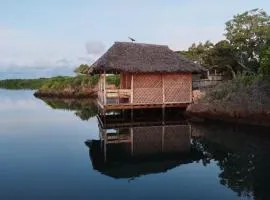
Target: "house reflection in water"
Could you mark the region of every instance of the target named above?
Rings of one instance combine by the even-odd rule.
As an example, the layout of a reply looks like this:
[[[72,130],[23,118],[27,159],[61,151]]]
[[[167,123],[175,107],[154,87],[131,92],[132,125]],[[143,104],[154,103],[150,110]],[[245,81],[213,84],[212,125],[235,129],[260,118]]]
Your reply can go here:
[[[108,176],[116,178],[131,178],[153,173],[165,172],[179,165],[201,160],[202,155],[191,146],[191,126],[186,122],[179,118],[180,114],[170,112],[167,118],[157,110],[148,111],[136,110],[133,111],[123,111],[127,113],[113,113],[100,117],[99,118],[99,123],[100,139],[87,141],[86,144],[89,148],[89,154],[92,161],[93,168]],[[132,116],[132,119],[125,117],[127,116]]]

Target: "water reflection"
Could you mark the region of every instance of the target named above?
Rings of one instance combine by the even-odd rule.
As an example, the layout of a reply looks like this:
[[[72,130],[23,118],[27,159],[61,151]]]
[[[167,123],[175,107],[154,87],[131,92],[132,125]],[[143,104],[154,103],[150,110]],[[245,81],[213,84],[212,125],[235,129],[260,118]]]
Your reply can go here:
[[[194,200],[203,195],[202,199],[217,199],[215,197],[222,199],[233,199],[234,195],[240,196],[244,199],[269,199],[270,161],[270,141],[269,128],[247,127],[224,124],[196,124],[188,122],[183,116],[181,111],[167,110],[165,116],[160,110],[140,110],[119,112],[113,111],[104,116],[98,114],[99,139],[91,139],[93,128],[89,129],[89,138],[84,132],[84,137],[80,139],[78,149],[84,149],[82,144],[88,138],[86,150],[90,157],[92,167],[95,171],[86,166],[82,177],[87,177],[88,183],[92,183],[91,188],[95,186],[96,182],[100,181],[96,189],[104,185],[108,188],[112,188],[116,185],[123,187],[128,191],[133,191],[132,196],[137,197],[136,190],[126,185],[123,180],[136,178],[133,182],[133,187],[138,183],[143,185],[142,192],[154,195],[170,194],[175,197],[194,197]],[[82,120],[86,120],[96,115],[98,111],[93,101],[81,100],[43,99],[52,109],[62,109],[74,111]],[[163,182],[170,181],[171,187],[160,186],[155,193],[150,189],[157,183],[157,179]],[[71,159],[72,163],[88,162],[88,156],[83,152],[80,156],[80,162],[75,162]],[[78,134],[77,131],[69,145],[73,145]],[[60,136],[60,141],[67,140],[68,137]],[[190,191],[177,190],[187,187]],[[112,182],[105,178],[113,176]],[[64,121],[58,128],[65,127]],[[66,151],[61,156],[67,155]],[[188,169],[190,173],[184,173]],[[64,148],[61,143],[60,149]],[[61,169],[65,169],[64,164]],[[150,174],[154,175],[155,179]]]
[[[269,199],[269,195],[270,187],[268,182],[270,179],[270,148],[269,129],[260,127],[252,127],[234,126],[226,124],[222,125],[214,126],[198,125],[199,124],[193,125],[193,131],[201,136],[196,138],[193,142],[196,147],[196,149],[203,153],[204,157],[203,159],[205,166],[212,160],[216,161],[221,171],[219,175],[220,183],[235,191],[239,196],[246,197],[250,197],[254,196],[255,199]]]
[[[270,187],[268,183],[270,179],[270,146],[269,129],[265,128],[236,126],[227,124],[192,124],[181,118],[181,113],[177,113],[170,111],[164,116],[156,110],[150,111],[133,111],[132,118],[129,111],[119,113],[115,112],[103,116],[99,116],[99,140],[89,140],[85,142],[89,149],[89,154],[93,168],[105,175],[115,178],[133,178],[149,174],[165,172],[176,167],[180,167],[186,164],[197,162],[202,163],[206,167],[215,161],[220,170],[218,177],[220,183],[233,191],[239,196],[244,198],[265,199],[269,196]]]
[[[181,113],[167,110],[167,119],[162,115],[161,110],[151,110],[117,111],[98,116],[99,120],[99,140],[90,140],[85,143],[89,148],[89,154],[92,162],[93,168],[108,176],[115,178],[134,178],[143,175],[164,172],[177,166],[200,160],[202,156],[197,150],[192,147],[191,140],[191,126],[183,119],[179,118]]]
[[[97,102],[93,99],[72,99],[54,98],[39,98],[42,100],[49,106],[54,109],[61,109],[66,110],[75,111],[75,115],[81,119],[82,120],[88,120],[93,117],[97,115],[98,111],[96,103]]]

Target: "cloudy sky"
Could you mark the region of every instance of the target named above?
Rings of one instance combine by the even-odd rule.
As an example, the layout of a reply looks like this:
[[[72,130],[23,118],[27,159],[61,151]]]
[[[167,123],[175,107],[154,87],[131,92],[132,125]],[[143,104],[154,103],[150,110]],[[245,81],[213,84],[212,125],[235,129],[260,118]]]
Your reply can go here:
[[[210,0],[133,0],[49,0],[42,1],[36,0],[0,0],[0,78],[51,76],[60,74],[69,75],[75,66],[82,63],[91,63],[116,41],[128,41],[128,36],[135,38],[137,42],[167,44],[172,49],[177,50],[186,49],[191,43],[206,40],[217,41],[223,38],[224,23],[232,18],[234,14],[255,8],[262,8],[270,14],[270,1],[264,0],[228,0],[224,1]]]

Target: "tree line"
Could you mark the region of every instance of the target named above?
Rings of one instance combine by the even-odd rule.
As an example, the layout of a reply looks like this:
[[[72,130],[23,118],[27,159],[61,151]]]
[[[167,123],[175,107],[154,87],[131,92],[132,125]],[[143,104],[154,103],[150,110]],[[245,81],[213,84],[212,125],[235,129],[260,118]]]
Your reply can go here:
[[[193,43],[186,51],[179,52],[192,60],[198,63],[207,69],[210,70],[214,69],[231,77],[235,77],[238,75],[257,75],[270,76],[270,17],[263,9],[254,9],[240,14],[235,15],[233,18],[225,23],[225,34],[224,32],[225,39],[214,44],[211,41],[201,42],[197,44]]]

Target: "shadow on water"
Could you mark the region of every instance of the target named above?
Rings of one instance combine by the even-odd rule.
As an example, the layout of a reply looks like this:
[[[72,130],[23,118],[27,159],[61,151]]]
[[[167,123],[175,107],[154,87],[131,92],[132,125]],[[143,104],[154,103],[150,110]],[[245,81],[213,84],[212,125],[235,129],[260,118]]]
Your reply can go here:
[[[200,162],[205,166],[215,162],[220,170],[218,178],[220,183],[229,188],[238,194],[238,196],[257,199],[266,199],[269,195],[270,187],[268,183],[270,179],[270,143],[269,130],[265,128],[240,126],[227,124],[214,124],[190,123],[182,117],[181,113],[171,110],[167,111],[165,117],[160,114],[158,110],[146,111],[135,111],[130,118],[130,111],[110,113],[105,116],[99,116],[99,140],[89,140],[85,142],[89,149],[89,154],[93,168],[105,175],[115,178],[125,178],[132,179],[144,175],[165,172],[176,167],[180,167],[189,163]]]

